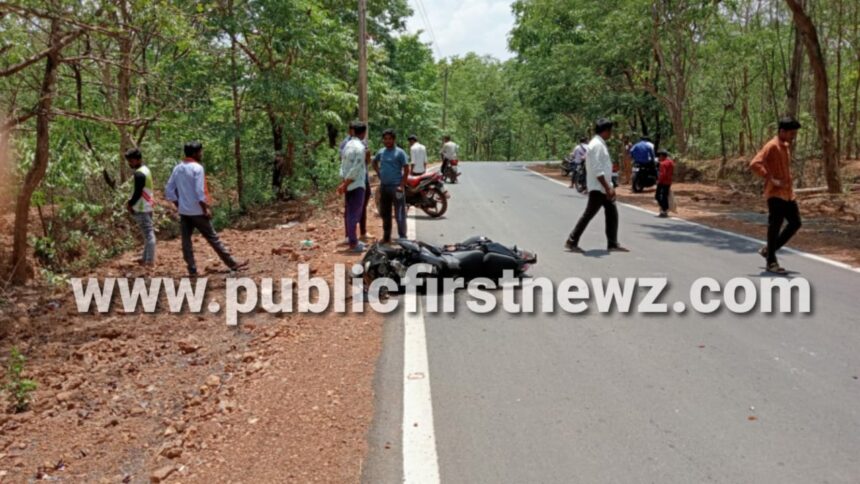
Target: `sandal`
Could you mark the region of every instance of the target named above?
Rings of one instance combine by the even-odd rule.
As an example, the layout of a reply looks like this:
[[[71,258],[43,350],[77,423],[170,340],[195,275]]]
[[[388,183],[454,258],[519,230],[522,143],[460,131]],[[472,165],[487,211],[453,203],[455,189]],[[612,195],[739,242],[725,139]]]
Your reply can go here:
[[[767,265],[767,272],[780,275],[784,275],[788,272],[785,269],[780,266],[777,262],[774,262]]]

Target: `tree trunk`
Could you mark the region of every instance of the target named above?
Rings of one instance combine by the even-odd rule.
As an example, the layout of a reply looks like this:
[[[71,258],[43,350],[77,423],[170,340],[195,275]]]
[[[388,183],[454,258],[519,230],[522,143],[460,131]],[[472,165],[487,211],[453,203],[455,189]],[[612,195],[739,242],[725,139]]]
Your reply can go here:
[[[836,98],[835,147],[837,164],[842,157],[842,45],[844,36],[843,33],[843,15],[844,7],[843,0],[839,0],[837,13],[838,17],[837,22],[836,70],[836,90],[835,94]]]
[[[234,134],[234,157],[236,173],[237,195],[240,210],[244,212],[245,208],[244,186],[243,165],[241,147],[241,136],[242,122],[241,118],[242,102],[238,86],[239,74],[236,59],[236,48],[235,36],[231,36],[231,59],[232,79],[231,86],[233,102]],[[232,2],[230,2],[230,10],[232,14]]]
[[[50,115],[60,59],[60,48],[46,56],[45,70],[42,80],[36,118],[36,145],[33,163],[27,172],[17,198],[15,213],[13,245],[13,250],[10,267],[11,275],[11,281],[16,284],[22,284],[31,277],[32,271],[27,260],[27,242],[31,197],[45,176],[50,156]],[[51,24],[50,42],[53,47],[60,41],[61,35],[59,25],[60,20],[54,19]]]
[[[796,118],[798,114],[802,77],[803,61],[803,45],[802,34],[799,29],[795,25],[794,32],[794,39],[792,55],[789,71],[789,85],[787,93],[786,115]]]
[[[785,0],[792,12],[795,24],[802,33],[804,42],[810,62],[815,83],[815,98],[814,105],[819,135],[823,150],[825,179],[830,193],[841,193],[842,189],[839,162],[834,144],[833,133],[829,116],[829,102],[828,81],[825,61],[824,61],[817,31],[813,23],[800,4],[798,0]]]
[[[268,113],[272,135],[274,155],[273,153],[272,180],[272,186],[276,196],[281,196],[283,187],[283,171],[285,162],[283,148],[284,148],[283,137],[283,126],[277,118],[271,108]]]
[[[133,32],[129,29],[130,17],[126,0],[120,2],[119,22],[122,30],[118,40],[121,65],[117,75],[117,110],[116,117],[121,120],[130,120],[130,104],[132,69]],[[127,126],[121,124],[117,126],[120,136],[119,156],[120,168],[119,172],[121,181],[127,179],[131,174],[124,157],[124,153],[134,145]]]

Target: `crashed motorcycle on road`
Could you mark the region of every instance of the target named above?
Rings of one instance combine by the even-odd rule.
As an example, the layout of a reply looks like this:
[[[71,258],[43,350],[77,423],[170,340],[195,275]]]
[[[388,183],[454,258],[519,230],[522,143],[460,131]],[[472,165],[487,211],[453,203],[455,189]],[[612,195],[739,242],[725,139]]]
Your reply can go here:
[[[438,246],[415,240],[398,240],[393,245],[375,244],[366,253],[362,262],[364,282],[364,287],[368,289],[374,280],[382,278],[391,279],[399,289],[404,289],[401,283],[411,265],[424,264],[427,270],[419,274],[419,278],[462,278],[467,281],[478,278],[486,278],[496,281],[500,280],[506,271],[511,271],[515,277],[522,277],[537,260],[536,254],[521,249],[516,246],[510,247],[493,241],[485,237],[473,237],[460,243]]]

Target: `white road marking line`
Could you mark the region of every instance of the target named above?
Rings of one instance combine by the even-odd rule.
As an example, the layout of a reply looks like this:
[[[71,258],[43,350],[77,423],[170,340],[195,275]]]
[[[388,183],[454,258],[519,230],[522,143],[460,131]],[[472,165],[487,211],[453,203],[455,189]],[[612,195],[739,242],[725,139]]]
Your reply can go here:
[[[781,250],[812,260],[850,271],[860,273],[860,267],[854,267],[848,264],[818,255],[795,249],[788,247],[781,248]],[[668,219],[679,221],[694,226],[712,231],[723,235],[732,236],[750,242],[758,244],[765,244],[765,241],[744,235],[709,226],[674,216]],[[568,185],[560,181],[547,176],[532,169],[525,165],[522,165],[524,169],[545,179],[568,188]],[[631,209],[656,216],[658,213],[638,206],[626,203],[618,203],[621,205]]]
[[[419,300],[406,302],[404,309],[403,403],[402,438],[403,482],[409,484],[436,484],[440,482],[433,415],[429,368],[424,317]],[[414,213],[407,218],[407,235],[409,239],[416,239],[416,221]],[[417,303],[418,312],[410,313],[405,310],[413,302]],[[414,294],[407,294],[405,298],[419,298]]]

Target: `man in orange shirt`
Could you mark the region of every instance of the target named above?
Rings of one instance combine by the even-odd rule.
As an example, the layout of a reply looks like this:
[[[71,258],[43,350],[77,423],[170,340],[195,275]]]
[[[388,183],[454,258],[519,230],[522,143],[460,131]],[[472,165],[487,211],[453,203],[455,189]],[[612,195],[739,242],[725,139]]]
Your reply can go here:
[[[779,264],[775,253],[792,238],[801,226],[801,219],[793,191],[790,166],[791,156],[790,147],[802,125],[796,120],[787,116],[779,120],[777,136],[766,144],[750,163],[751,170],[765,179],[764,194],[767,201],[769,212],[767,239],[767,245],[759,250],[759,254],[766,258],[768,272],[779,274],[787,273]],[[783,228],[784,221],[788,224]]]

